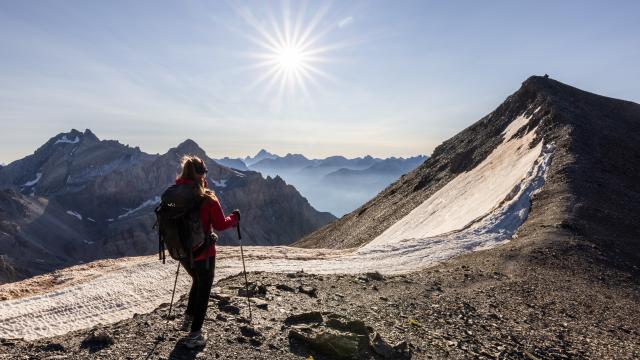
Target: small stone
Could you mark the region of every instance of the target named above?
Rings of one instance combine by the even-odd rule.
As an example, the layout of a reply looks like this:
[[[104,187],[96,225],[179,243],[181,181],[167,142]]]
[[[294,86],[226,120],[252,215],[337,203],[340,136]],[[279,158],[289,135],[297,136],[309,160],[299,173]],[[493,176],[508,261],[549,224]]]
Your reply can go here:
[[[256,347],[260,347],[261,346],[263,342],[258,338],[250,338],[249,342],[252,346]]]
[[[278,284],[277,286],[276,284],[276,289],[289,292],[294,292],[295,290],[291,287],[285,284]]]
[[[245,325],[240,327],[240,331],[243,336],[252,338],[257,336],[261,336],[261,333],[253,327],[251,326]]]
[[[239,315],[240,313],[240,308],[236,306],[232,305],[226,305],[222,306],[219,306],[219,309],[222,311],[235,315]]]
[[[251,302],[255,304],[257,308],[265,310],[269,309],[268,308],[268,302],[260,299],[255,298],[251,298]]]
[[[226,305],[230,303],[231,297],[228,295],[220,293],[210,294],[210,298],[217,300],[218,304],[218,306],[222,306]]]
[[[299,286],[298,290],[301,294],[302,293],[309,295],[311,297],[316,298],[317,296],[317,290],[315,287],[307,286]]]
[[[369,272],[365,274],[367,278],[368,278],[375,281],[380,281],[384,280],[384,276],[377,271],[373,272]]]
[[[113,338],[107,333],[103,331],[96,331],[88,335],[80,344],[80,348],[87,349],[91,352],[96,352],[109,347],[114,344]]]
[[[47,345],[42,347],[41,349],[42,351],[51,352],[64,352],[65,350],[64,346],[58,343],[48,343]]]

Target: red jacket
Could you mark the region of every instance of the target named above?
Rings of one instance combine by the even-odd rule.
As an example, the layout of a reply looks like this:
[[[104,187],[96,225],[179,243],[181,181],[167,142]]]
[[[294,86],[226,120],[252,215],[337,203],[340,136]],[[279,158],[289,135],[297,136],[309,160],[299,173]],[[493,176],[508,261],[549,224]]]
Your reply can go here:
[[[219,202],[214,200],[205,199],[200,208],[200,220],[205,233],[210,233],[212,229],[219,231],[223,231],[230,228],[236,227],[238,224],[238,220],[235,214],[230,214],[229,216],[225,216],[223,211]],[[195,260],[203,260],[216,255],[216,248],[213,242],[208,249],[194,259]],[[178,178],[177,177],[176,182],[177,185],[188,184],[193,184],[193,180]],[[207,187],[207,183],[205,178],[205,187]]]

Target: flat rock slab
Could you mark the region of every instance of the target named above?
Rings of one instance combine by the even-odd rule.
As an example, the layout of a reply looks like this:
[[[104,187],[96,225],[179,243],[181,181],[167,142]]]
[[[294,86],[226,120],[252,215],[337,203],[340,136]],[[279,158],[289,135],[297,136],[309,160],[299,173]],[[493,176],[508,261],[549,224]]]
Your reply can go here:
[[[312,312],[308,312],[299,314],[295,314],[288,316],[285,320],[285,324],[290,325],[296,324],[313,323],[322,323],[323,321],[322,313],[315,311]]]

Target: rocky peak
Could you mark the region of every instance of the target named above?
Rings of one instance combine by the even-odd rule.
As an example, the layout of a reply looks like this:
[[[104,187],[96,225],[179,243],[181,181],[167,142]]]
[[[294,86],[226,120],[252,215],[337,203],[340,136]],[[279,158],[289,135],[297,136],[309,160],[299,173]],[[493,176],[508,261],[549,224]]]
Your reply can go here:
[[[169,152],[173,152],[179,156],[186,155],[194,155],[199,157],[202,159],[206,159],[206,153],[193,139],[187,139],[181,143],[176,147],[169,150]]]
[[[300,154],[287,153],[284,159],[297,160],[308,160],[304,155]]]
[[[98,142],[101,140],[89,129],[85,129],[84,133],[83,134],[83,140],[86,141]]]
[[[276,155],[269,152],[264,149],[262,149],[253,157],[247,156],[244,160],[247,166],[248,165],[252,165],[257,163],[265,159],[272,159],[280,157]]]
[[[256,158],[260,157],[269,156],[273,156],[273,154],[264,149],[261,149],[254,157]]]

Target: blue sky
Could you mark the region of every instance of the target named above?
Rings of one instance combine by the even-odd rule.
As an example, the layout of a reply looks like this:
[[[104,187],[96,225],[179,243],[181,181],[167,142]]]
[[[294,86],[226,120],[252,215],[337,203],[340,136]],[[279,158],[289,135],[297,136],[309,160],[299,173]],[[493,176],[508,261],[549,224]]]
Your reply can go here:
[[[434,147],[494,109],[530,75],[547,73],[563,82],[604,95],[640,102],[640,3],[607,1],[364,1],[305,2],[121,1],[1,1],[0,6],[0,115],[1,124],[0,162],[6,163],[32,153],[40,144],[61,131],[90,128],[102,139],[116,139],[150,153],[163,152],[187,138],[195,139],[211,156],[245,156],[265,147],[275,153],[299,152],[314,158],[338,154],[349,156],[405,156],[431,153]],[[322,57],[310,63],[317,72],[281,92],[277,78],[256,84],[273,66],[257,67],[264,55],[269,55],[264,34],[277,39],[276,28],[284,35],[286,18],[302,32],[307,29],[315,41],[308,46]]]

